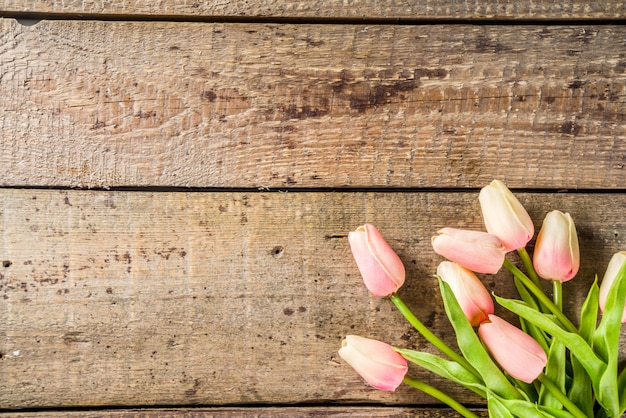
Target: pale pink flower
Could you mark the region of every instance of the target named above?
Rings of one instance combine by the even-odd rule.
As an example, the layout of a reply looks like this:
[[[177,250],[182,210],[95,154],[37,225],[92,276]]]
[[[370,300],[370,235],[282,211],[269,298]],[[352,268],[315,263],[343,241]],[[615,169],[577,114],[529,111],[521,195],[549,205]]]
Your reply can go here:
[[[342,342],[342,346],[338,354],[351,366],[372,386],[377,389],[385,391],[394,391],[402,382],[404,377],[408,370],[407,361],[388,344],[375,340],[353,335],[348,335]]]
[[[495,315],[489,315],[488,321],[482,323],[478,330],[478,334],[495,360],[509,375],[526,383],[530,383],[536,379],[542,372],[547,362],[547,357],[545,352],[541,346],[532,337],[513,325]]]
[[[370,224],[365,224],[354,231],[350,232],[348,237],[352,252],[365,284],[371,293],[377,296],[388,296],[397,291],[403,284],[405,280],[405,269],[403,264],[398,256],[384,239],[376,227]]]
[[[580,258],[578,240],[575,225],[569,213],[564,214],[560,211],[554,210],[546,215],[541,229],[538,235],[535,246],[533,260],[533,264],[536,271],[539,276],[545,279],[564,282],[569,280],[577,274],[580,264]]]
[[[494,235],[480,231],[464,230],[452,228],[444,228],[438,231],[438,235],[432,237],[432,245],[435,252],[440,255],[465,267],[470,270],[480,273],[496,274],[504,262],[506,250],[501,241]]]
[[[508,252],[522,248],[532,239],[534,232],[533,222],[525,209],[509,189],[500,180],[494,180],[487,186],[481,189],[479,196],[479,200],[485,225],[488,232],[496,236],[502,241]]]
[[[472,326],[476,326],[488,319],[488,315],[494,313],[494,303],[489,293],[483,284],[473,272],[456,263],[448,261],[442,261],[437,268],[437,275],[444,281],[448,283],[460,306]]]
[[[626,262],[626,251],[621,251],[614,254],[609,262],[599,289],[599,306],[602,312],[604,312],[608,296],[612,286],[616,279],[619,271]],[[622,317],[622,323],[626,322],[626,304],[624,310]]]

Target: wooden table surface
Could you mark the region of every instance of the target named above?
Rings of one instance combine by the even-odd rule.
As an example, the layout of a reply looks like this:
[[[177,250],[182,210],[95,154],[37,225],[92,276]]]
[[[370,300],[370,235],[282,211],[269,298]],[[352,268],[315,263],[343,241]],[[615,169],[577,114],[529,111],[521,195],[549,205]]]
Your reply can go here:
[[[515,191],[538,227],[548,210],[570,211],[578,226],[583,266],[577,278],[565,285],[567,311],[574,314],[595,274],[602,275],[612,253],[626,248],[626,25],[624,1],[470,0],[332,0],[218,1],[140,0],[129,2],[0,0],[0,411],[11,417],[63,417],[389,416],[456,417],[427,395],[402,387],[392,394],[371,389],[336,353],[345,334],[364,335],[405,347],[435,352],[407,324],[387,300],[369,296],[349,252],[347,233],[366,221],[377,225],[404,261],[409,278],[400,293],[421,319],[451,345],[455,343],[432,275],[441,258],[432,252],[429,238],[442,226],[483,229],[477,199],[478,189],[497,177]],[[417,368],[411,371],[487,416],[481,399]],[[505,272],[483,278],[489,289],[504,296],[515,291]]]

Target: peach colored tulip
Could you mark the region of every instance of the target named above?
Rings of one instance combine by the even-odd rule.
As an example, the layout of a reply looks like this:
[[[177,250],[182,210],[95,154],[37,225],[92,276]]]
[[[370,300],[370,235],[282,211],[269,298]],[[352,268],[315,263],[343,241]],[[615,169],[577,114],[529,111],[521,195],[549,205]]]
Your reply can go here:
[[[407,361],[388,344],[375,340],[353,335],[348,335],[342,342],[342,346],[338,354],[351,366],[372,386],[377,389],[385,391],[394,391],[402,382],[404,377],[408,370]]]
[[[377,296],[388,296],[397,291],[403,284],[405,280],[405,269],[403,263],[397,255],[374,226],[370,224],[365,224],[354,231],[350,232],[348,237],[352,252],[365,284],[371,293]]]
[[[577,274],[580,263],[580,258],[578,240],[575,225],[569,213],[564,214],[560,211],[554,210],[546,215],[535,245],[533,261],[534,267],[539,276],[545,279],[564,282],[569,280]]]
[[[619,271],[626,262],[626,251],[621,251],[614,254],[611,259],[608,265],[599,289],[599,306],[602,312],[604,312],[610,289],[616,278]],[[625,306],[622,318],[622,323],[626,322],[626,306]]]
[[[534,227],[531,219],[527,212],[518,200],[508,188],[500,180],[494,180],[487,186],[482,189],[479,194],[479,200],[485,225],[488,232],[495,235],[502,241],[508,252],[522,248],[531,240],[534,234]]]
[[[546,353],[542,348],[532,337],[513,325],[495,315],[489,315],[489,320],[481,324],[478,330],[478,334],[497,363],[509,374],[513,377],[527,383],[534,381],[541,373],[546,365],[547,359]]]
[[[438,235],[432,237],[432,245],[435,252],[440,255],[463,266],[468,269],[480,273],[496,274],[504,262],[506,250],[504,246],[496,236],[485,232],[479,231],[464,230],[452,228],[444,228],[438,231]]]
[[[483,284],[473,272],[456,263],[448,261],[442,261],[437,268],[437,275],[444,281],[448,283],[466,317],[473,326],[477,326],[488,319],[488,315],[494,313],[494,306],[493,301],[489,293]]]

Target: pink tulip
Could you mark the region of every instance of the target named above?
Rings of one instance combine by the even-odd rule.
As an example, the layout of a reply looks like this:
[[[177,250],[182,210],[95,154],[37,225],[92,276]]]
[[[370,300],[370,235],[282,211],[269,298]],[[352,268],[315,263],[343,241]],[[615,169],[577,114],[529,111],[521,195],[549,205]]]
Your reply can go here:
[[[339,355],[349,364],[372,386],[377,389],[385,391],[394,391],[402,382],[404,377],[408,370],[407,361],[388,344],[375,340],[353,335],[348,335],[342,342],[342,347],[339,351]]]
[[[626,251],[621,251],[613,255],[608,265],[599,289],[599,306],[602,312],[604,312],[608,296],[611,288],[617,277],[619,270],[623,267],[626,262]],[[626,306],[625,306],[621,321],[622,323],[626,322]]]
[[[489,320],[481,324],[478,330],[478,334],[487,347],[489,351],[498,364],[509,374],[513,377],[529,384],[540,375],[546,364],[547,360],[546,354],[542,348],[532,337],[521,330],[502,319],[494,315],[489,315]]]
[[[444,228],[437,232],[439,235],[432,237],[432,245],[436,253],[457,263],[470,270],[480,273],[496,274],[504,262],[506,250],[502,243],[496,236],[480,231],[463,230],[451,228]]]
[[[495,180],[482,189],[479,194],[479,200],[485,225],[488,232],[497,236],[502,242],[506,248],[507,252],[523,248],[532,238],[534,234],[534,227],[531,219],[525,209],[509,189],[501,181]]]
[[[474,273],[458,264],[449,261],[445,261],[440,263],[437,269],[437,275],[444,281],[448,283],[466,317],[473,326],[477,326],[488,319],[488,315],[493,314],[494,310],[494,306],[492,298],[486,288]]]
[[[355,231],[350,232],[348,237],[352,252],[365,284],[369,291],[376,296],[388,296],[397,291],[403,284],[405,280],[405,269],[403,263],[397,255],[374,226],[366,223]]]
[[[539,276],[545,279],[564,282],[569,280],[577,274],[580,263],[580,258],[578,240],[575,226],[571,217],[568,213],[564,214],[560,211],[554,210],[546,215],[535,245],[533,261],[534,267]]]

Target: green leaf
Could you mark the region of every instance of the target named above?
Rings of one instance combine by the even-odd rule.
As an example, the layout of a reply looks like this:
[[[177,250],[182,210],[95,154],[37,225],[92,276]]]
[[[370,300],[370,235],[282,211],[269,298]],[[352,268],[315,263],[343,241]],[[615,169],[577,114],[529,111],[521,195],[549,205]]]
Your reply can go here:
[[[565,383],[566,375],[565,371],[566,365],[566,350],[564,345],[559,340],[553,339],[552,343],[548,352],[547,361],[544,374],[565,394]],[[550,408],[561,409],[563,404],[544,386],[542,386],[540,391],[539,404]]]
[[[625,369],[621,371],[621,372],[618,379],[618,386],[620,405],[620,413],[623,414],[626,412],[626,369]]]
[[[533,309],[523,302],[516,300],[508,299],[496,296],[496,301],[502,306],[521,317],[526,319],[540,328],[547,333],[558,339],[573,353],[580,358],[582,363],[590,373],[594,373],[605,368],[606,364],[600,359],[596,355],[587,342],[578,334],[566,331],[554,321],[554,317],[548,314],[544,314]]]
[[[490,417],[507,418],[516,418],[511,412],[501,401],[501,399],[496,396],[492,396],[493,394],[488,395],[488,403],[487,403],[489,415]]]
[[[439,278],[440,287],[446,313],[455,331],[459,348],[467,360],[480,374],[484,382],[486,387],[502,397],[510,399],[518,399],[522,396],[510,382],[498,366],[493,361],[479,339],[471,325],[465,316],[454,295],[448,284]]]
[[[547,414],[543,416],[545,416],[551,418],[575,418],[575,416],[569,412],[564,410],[541,407],[538,407],[541,412]]]
[[[569,399],[575,402],[578,407],[589,416],[593,416],[593,406],[595,402],[592,387],[590,376],[575,356],[571,356],[572,378],[568,394]],[[579,334],[591,345],[593,345],[593,334],[597,324],[599,293],[598,278],[596,276],[590,288],[586,298],[581,308]]]
[[[539,312],[520,301],[496,297],[497,302],[507,309],[534,324],[558,340],[567,347],[570,351],[580,362],[591,378],[596,395],[603,389],[601,379],[608,366],[604,361],[600,359],[589,345],[579,334],[566,331],[560,326],[556,324],[551,316]]]
[[[598,401],[607,412],[608,416],[616,417],[620,415],[620,396],[618,384],[619,341],[622,315],[626,304],[626,263],[623,264],[617,275],[608,294],[603,315],[600,324],[593,335],[593,345],[595,350],[607,364],[606,368],[602,371],[599,384],[600,388],[595,391]]]
[[[523,330],[534,338],[541,346],[545,352],[548,352],[550,343],[543,332],[532,324],[523,319],[520,319],[520,324]],[[535,309],[540,310],[539,306],[534,297],[517,277],[514,277],[514,283],[522,300]]]
[[[512,381],[518,389],[522,394],[524,400],[529,401],[533,403],[538,403],[538,395],[537,388],[533,383],[529,384],[516,379]]]
[[[567,411],[537,405],[537,404],[524,400],[514,399],[505,399],[489,392],[488,404],[490,416],[497,417],[506,416],[508,417],[513,416],[526,418],[527,417],[558,418],[576,418],[572,414]],[[505,415],[501,415],[503,411],[506,411]],[[492,408],[495,413],[492,415]]]
[[[482,397],[486,399],[486,389],[483,382],[472,373],[458,363],[453,361],[447,360],[433,354],[405,349],[393,348],[407,360],[420,366],[438,375],[463,386],[473,391]]]
[[[617,356],[619,349],[619,337],[621,325],[621,321],[626,301],[626,262],[619,271],[609,291],[605,305],[605,309],[599,326],[594,334],[594,347],[606,362],[613,356]]]
[[[595,416],[595,418],[609,418],[609,416],[607,414],[606,410],[602,409],[600,409]]]
[[[572,378],[568,393],[568,398],[572,400],[583,412],[589,416],[593,416],[593,406],[595,401],[591,384],[591,379],[580,362],[575,356],[571,356]],[[598,321],[598,296],[599,292],[598,281],[598,276],[596,276],[583,303],[580,313],[580,320],[579,333],[589,344],[593,344],[593,334],[596,328]]]
[[[610,360],[608,366],[600,378],[600,388],[596,390],[596,395],[598,403],[607,411],[607,416],[612,417],[620,417],[620,398],[617,379],[617,360],[614,361]]]
[[[592,389],[592,383],[588,374],[580,362],[575,356],[571,356],[572,372],[572,380],[568,396],[583,412],[589,416],[593,416],[593,406],[595,402]]]
[[[453,398],[445,393],[422,381],[405,375],[403,379],[403,383],[423,392],[447,405],[452,408],[464,417],[467,418],[479,418],[479,417]]]
[[[591,344],[592,344],[593,333],[595,330],[597,324],[599,287],[597,283],[597,275],[594,281],[582,306],[581,311],[579,333],[584,338]]]
[[[514,276],[514,283],[519,294],[521,299],[526,302],[530,306],[531,306],[539,311],[539,306],[534,296],[527,289],[519,278]]]

